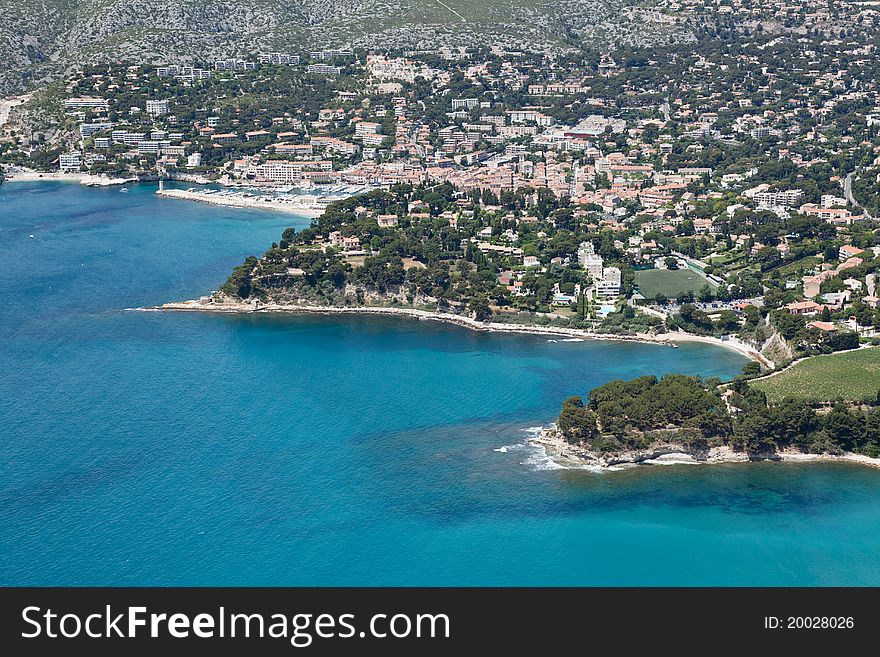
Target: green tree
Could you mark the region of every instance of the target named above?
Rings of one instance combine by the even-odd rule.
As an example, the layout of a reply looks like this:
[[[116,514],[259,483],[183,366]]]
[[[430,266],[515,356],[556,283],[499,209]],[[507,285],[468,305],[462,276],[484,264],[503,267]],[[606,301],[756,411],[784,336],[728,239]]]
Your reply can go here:
[[[478,297],[471,300],[467,306],[477,321],[489,321],[492,317],[492,312],[488,302],[485,298]]]
[[[556,425],[568,442],[579,443],[592,439],[597,433],[596,414],[584,405],[583,399],[578,396],[571,396],[563,402],[561,412]]]
[[[713,290],[708,283],[702,286],[699,291],[697,297],[699,301],[704,303],[712,301],[715,297]]]
[[[227,280],[221,288],[222,293],[243,299],[249,298],[254,291],[252,276],[254,269],[258,263],[256,256],[249,256],[243,263],[235,268]]]
[[[716,328],[722,332],[729,333],[736,331],[740,327],[740,323],[738,315],[734,311],[727,309],[720,311],[718,318],[715,322]]]

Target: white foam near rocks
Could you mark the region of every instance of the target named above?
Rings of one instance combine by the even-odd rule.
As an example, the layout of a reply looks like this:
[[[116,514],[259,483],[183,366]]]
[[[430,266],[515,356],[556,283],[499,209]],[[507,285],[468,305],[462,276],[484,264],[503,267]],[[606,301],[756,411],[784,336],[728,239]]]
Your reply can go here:
[[[536,441],[544,431],[544,427],[529,427],[522,430],[528,436],[523,442],[494,448],[493,451],[500,453],[524,453],[524,458],[518,462],[534,471],[581,470],[592,472],[617,471],[624,468],[613,466],[601,466],[571,461],[565,462],[551,456],[546,445]]]

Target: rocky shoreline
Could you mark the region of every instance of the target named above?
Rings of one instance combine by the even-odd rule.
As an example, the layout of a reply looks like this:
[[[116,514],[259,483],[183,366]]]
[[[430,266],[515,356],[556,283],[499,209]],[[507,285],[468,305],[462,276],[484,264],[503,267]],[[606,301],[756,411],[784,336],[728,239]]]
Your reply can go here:
[[[384,315],[445,322],[480,331],[521,333],[593,340],[611,340],[675,346],[679,342],[701,342],[733,350],[772,369],[773,364],[756,351],[741,343],[677,332],[657,335],[640,333],[632,335],[622,335],[594,332],[573,328],[510,324],[497,322],[482,322],[471,318],[453,314],[409,308],[377,306],[361,306],[345,307],[266,303],[225,298],[219,300],[210,295],[195,300],[163,304],[145,310],[239,313],[288,313],[333,315],[342,314]]]
[[[678,443],[661,443],[644,450],[633,450],[610,454],[600,454],[567,442],[554,427],[542,429],[537,435],[528,439],[528,443],[542,447],[552,461],[566,468],[593,468],[605,470],[616,470],[650,465],[746,463],[767,461],[793,463],[846,462],[880,469],[880,459],[853,453],[845,453],[840,455],[822,454],[807,454],[792,449],[754,454],[738,451],[726,445],[711,447],[706,450],[697,450]]]

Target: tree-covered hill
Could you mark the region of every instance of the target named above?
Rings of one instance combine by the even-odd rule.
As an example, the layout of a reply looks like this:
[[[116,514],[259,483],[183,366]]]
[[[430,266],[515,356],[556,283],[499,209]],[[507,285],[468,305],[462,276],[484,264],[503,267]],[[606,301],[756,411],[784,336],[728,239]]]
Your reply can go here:
[[[663,442],[677,443],[698,451],[713,445],[725,444],[744,452],[758,454],[781,449],[793,449],[815,454],[852,452],[874,457],[880,456],[880,411],[876,394],[870,404],[852,405],[840,400],[828,400],[818,411],[809,402],[788,397],[769,403],[766,394],[739,377],[728,387],[722,387],[718,380],[702,380],[698,377],[673,374],[662,377],[646,376],[629,381],[613,381],[591,390],[586,400],[577,396],[564,400],[557,425],[565,440],[600,453],[611,453],[629,450],[644,450]]]

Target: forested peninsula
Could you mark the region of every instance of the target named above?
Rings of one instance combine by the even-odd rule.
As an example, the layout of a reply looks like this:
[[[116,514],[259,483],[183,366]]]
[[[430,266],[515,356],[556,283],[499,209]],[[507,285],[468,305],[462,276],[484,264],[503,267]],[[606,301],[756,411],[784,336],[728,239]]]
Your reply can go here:
[[[606,466],[650,462],[672,455],[698,462],[766,460],[812,460],[819,456],[836,457],[880,467],[880,394],[856,404],[842,399],[820,404],[791,397],[770,401],[766,393],[750,385],[746,378],[738,377],[730,383],[672,373],[663,377],[645,376],[628,381],[616,380],[592,389],[586,399],[575,395],[565,400],[555,427],[546,430],[535,440],[551,448],[556,456],[566,460]]]

